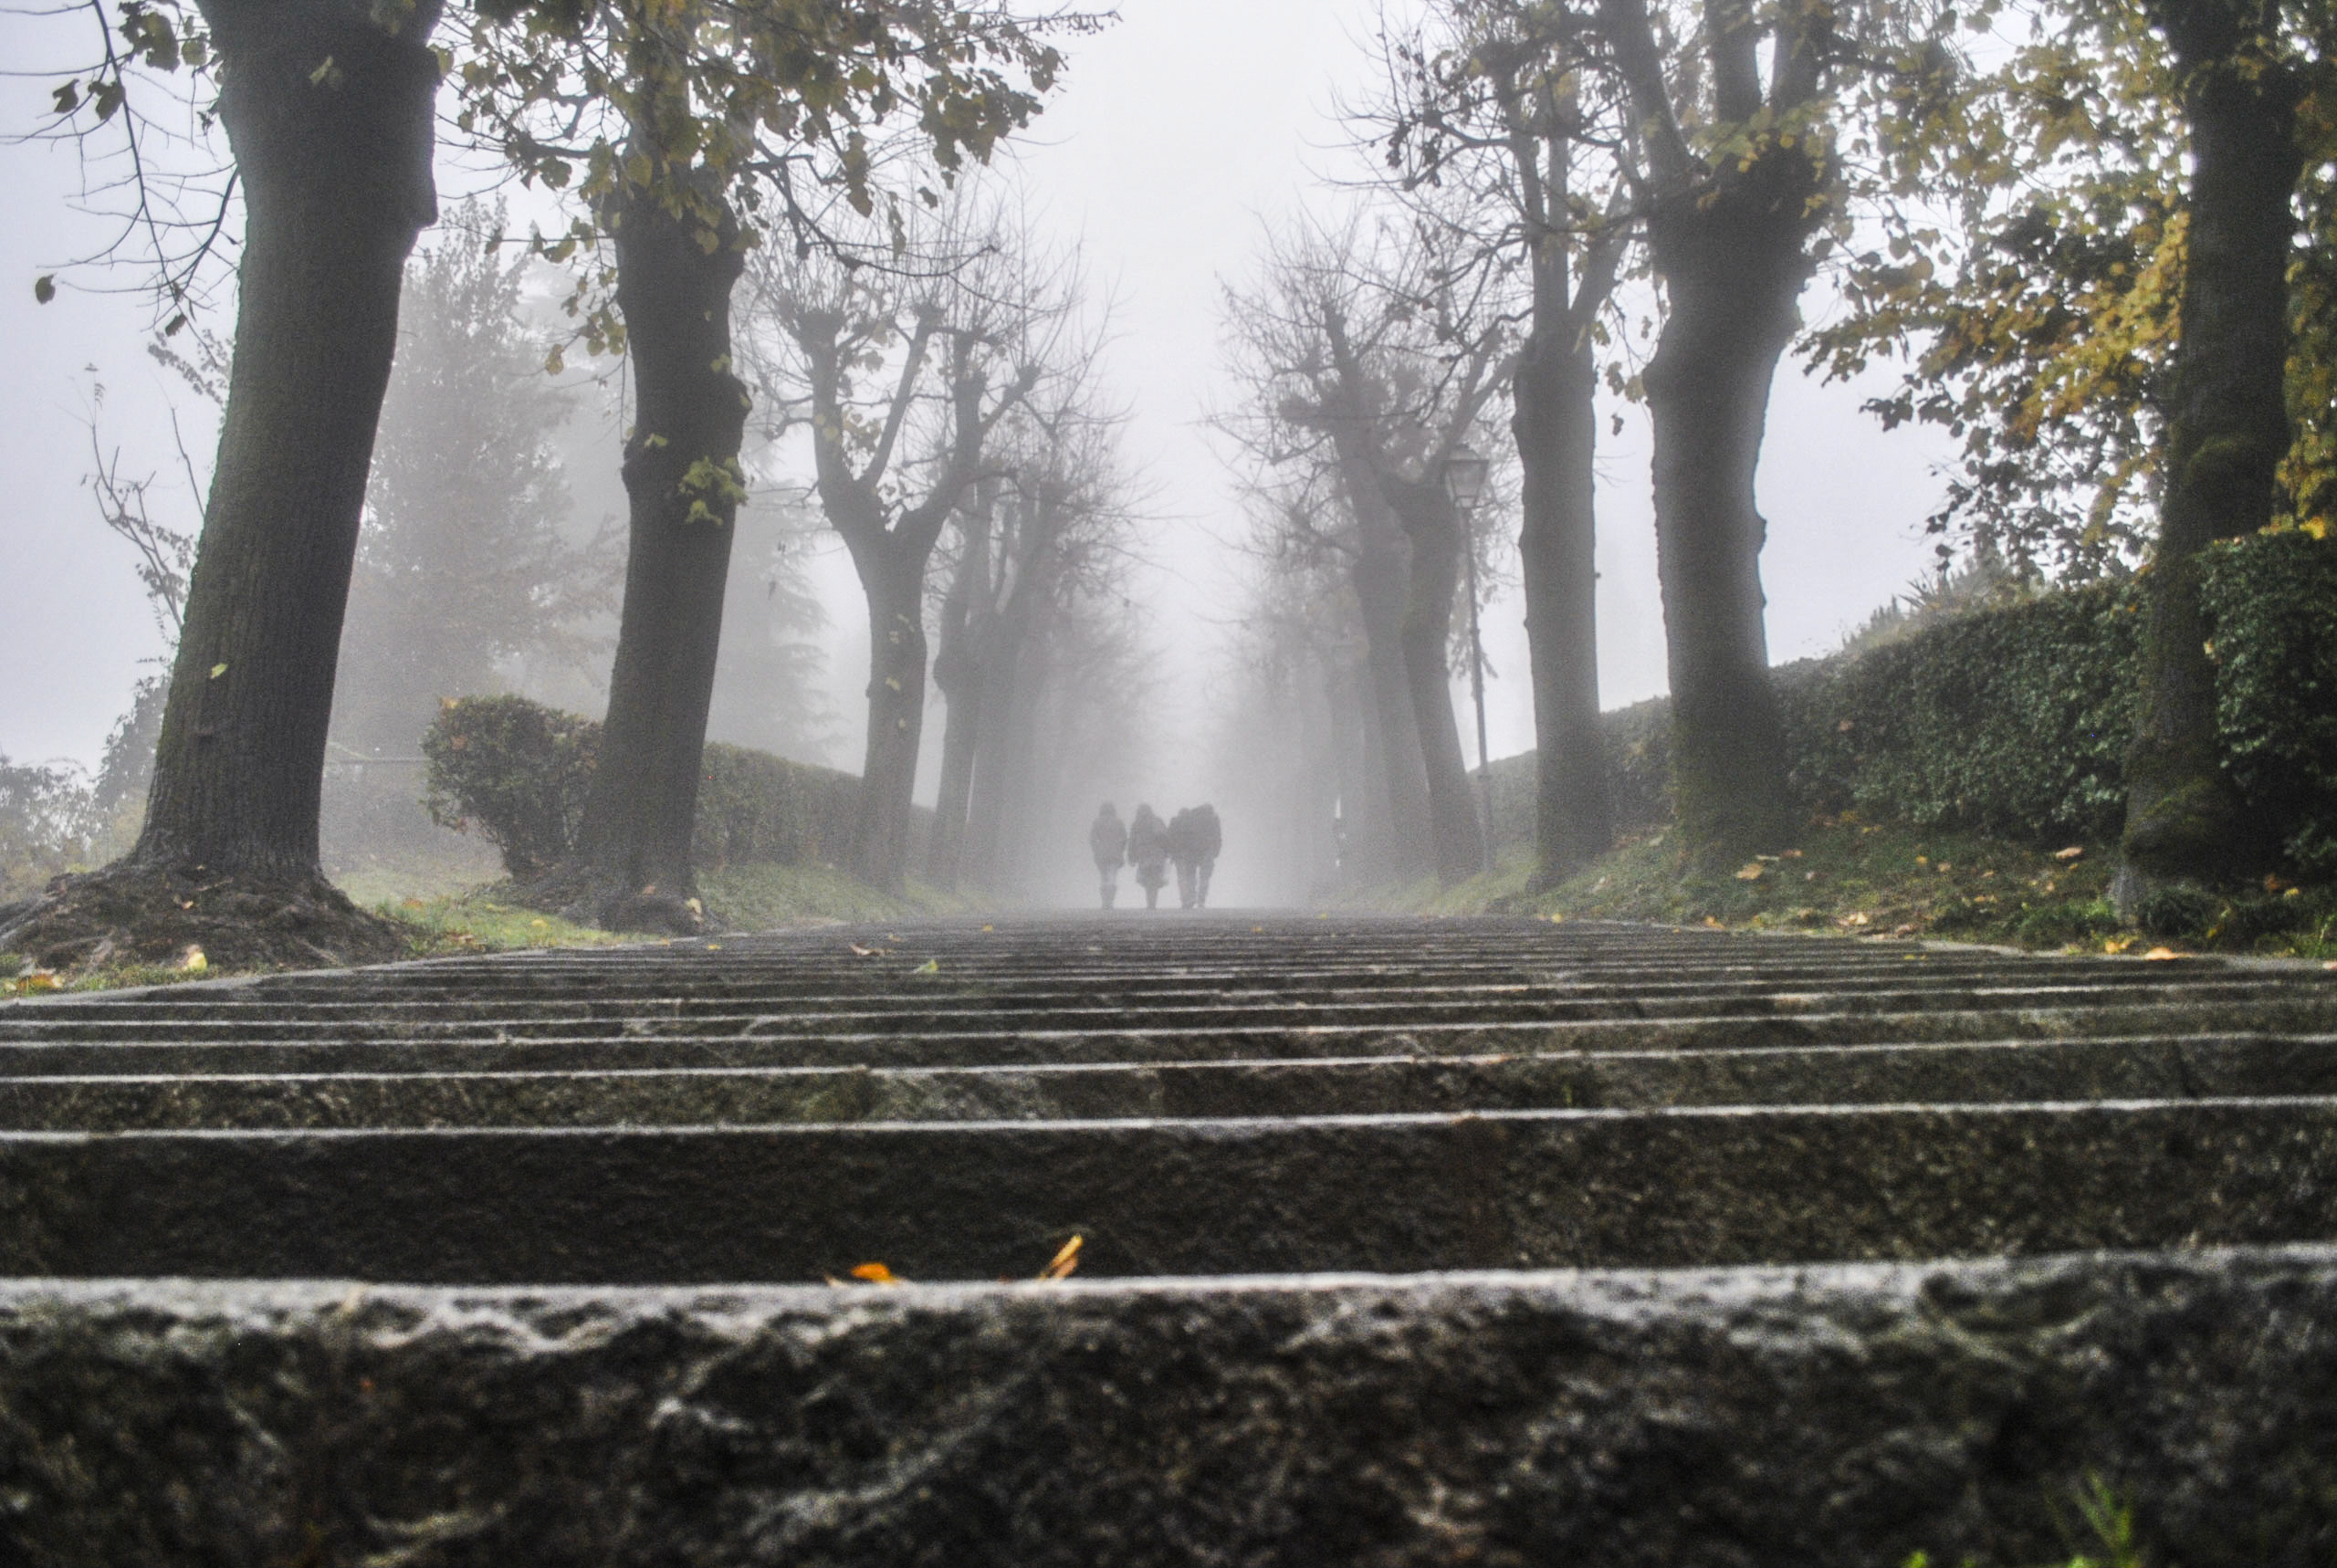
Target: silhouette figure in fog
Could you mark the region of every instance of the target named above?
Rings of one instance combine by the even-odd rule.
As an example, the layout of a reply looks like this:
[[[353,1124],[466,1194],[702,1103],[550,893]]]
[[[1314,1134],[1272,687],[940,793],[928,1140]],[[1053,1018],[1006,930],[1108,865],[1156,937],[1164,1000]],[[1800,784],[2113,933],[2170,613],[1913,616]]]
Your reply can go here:
[[[1116,877],[1125,861],[1129,836],[1112,802],[1106,800],[1102,805],[1088,835],[1091,851],[1099,874],[1102,908],[1114,908],[1116,891]]]
[[[1206,804],[1179,810],[1168,824],[1169,855],[1176,868],[1181,908],[1205,907],[1210,878],[1221,846],[1221,831],[1214,808]]]
[[[1181,809],[1170,818],[1168,826],[1168,852],[1176,875],[1180,907],[1189,910],[1195,905],[1195,868],[1197,862],[1197,835],[1191,808]]]
[[[1137,880],[1146,892],[1148,908],[1157,908],[1158,893],[1166,882],[1169,845],[1167,827],[1148,804],[1140,803],[1127,829],[1127,853],[1136,869]]]
[[[1205,803],[1193,809],[1194,853],[1197,885],[1194,903],[1197,907],[1206,907],[1213,868],[1222,846],[1221,825],[1212,805]]]

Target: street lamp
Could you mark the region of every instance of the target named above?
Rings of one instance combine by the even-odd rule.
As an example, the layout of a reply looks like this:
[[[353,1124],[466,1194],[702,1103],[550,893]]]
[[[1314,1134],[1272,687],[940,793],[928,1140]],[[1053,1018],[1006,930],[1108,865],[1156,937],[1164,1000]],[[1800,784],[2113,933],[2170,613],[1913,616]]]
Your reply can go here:
[[[1472,658],[1472,685],[1480,756],[1480,781],[1483,804],[1482,848],[1483,863],[1489,870],[1493,863],[1493,800],[1484,690],[1484,665],[1479,620],[1479,596],[1474,549],[1469,526],[1486,483],[1490,461],[1463,443],[1455,445],[1442,465],[1441,480],[1446,494],[1460,514],[1462,526],[1462,548],[1467,566],[1467,582],[1470,604],[1469,627]]]

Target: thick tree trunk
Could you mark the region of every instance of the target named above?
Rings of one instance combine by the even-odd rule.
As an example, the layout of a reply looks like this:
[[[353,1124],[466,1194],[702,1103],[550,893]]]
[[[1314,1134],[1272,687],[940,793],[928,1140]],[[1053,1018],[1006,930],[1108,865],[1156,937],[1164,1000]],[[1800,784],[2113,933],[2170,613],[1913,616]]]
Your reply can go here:
[[[1514,374],[1514,427],[1522,469],[1521,564],[1536,732],[1535,887],[1547,887],[1607,851],[1613,841],[1612,816],[1600,731],[1596,622],[1595,507],[1596,362],[1589,343],[1560,340],[1537,310],[1536,324]]]
[[[1453,601],[1458,590],[1464,543],[1460,516],[1440,484],[1383,477],[1382,486],[1412,546],[1409,588],[1400,632],[1408,687],[1420,746],[1431,818],[1436,868],[1441,882],[1449,886],[1477,873],[1485,864],[1485,848],[1452,706],[1449,654]]]
[[[419,229],[436,216],[431,167],[436,64],[426,45],[437,7],[425,5],[393,36],[375,26],[365,5],[213,0],[205,6],[224,62],[220,104],[247,212],[233,364],[214,478],[170,689],[146,819],[133,859],[216,874],[303,879],[318,875],[318,810],[338,650],[376,427],[394,350],[403,267]]]
[[[1391,514],[1378,524],[1363,515],[1368,505],[1385,508],[1385,501],[1374,494],[1369,503],[1357,499],[1359,550],[1349,574],[1365,637],[1368,697],[1377,728],[1387,811],[1386,844],[1389,873],[1405,881],[1425,874],[1435,866],[1430,800],[1404,653],[1403,626],[1409,594],[1409,550]]]
[[[1365,886],[1390,876],[1389,824],[1386,793],[1387,769],[1381,759],[1376,706],[1364,694],[1370,675],[1362,660],[1336,662],[1326,668],[1326,696],[1336,753],[1340,826],[1344,841],[1334,844],[1332,858],[1338,885]]]
[[[1291,782],[1290,803],[1295,818],[1287,830],[1295,874],[1290,884],[1299,900],[1313,901],[1336,884],[1338,851],[1333,835],[1333,805],[1345,791],[1350,737],[1341,733],[1339,716],[1330,693],[1332,678],[1326,666],[1315,663],[1293,684],[1293,702],[1297,710],[1301,734],[1298,772]]]
[[[970,697],[979,716],[966,843],[960,864],[967,883],[995,894],[1006,892],[1005,874],[1011,859],[1009,843],[1011,808],[1021,770],[1011,756],[1014,743],[1011,734],[1019,686],[1026,668],[1023,651],[1032,639],[1034,600],[1023,593],[1005,613],[991,620],[984,647],[980,683]]]
[[[419,229],[435,217],[432,162],[437,64],[427,45],[439,6],[424,0],[391,32],[354,0],[204,0],[222,65],[219,104],[246,211],[233,361],[216,462],[169,688],[142,834],[123,862],[57,894],[8,930],[7,946],[54,964],[131,956],[158,959],[194,941],[214,963],[390,956],[402,945],[389,923],[359,914],[321,878],[318,814],[338,652],[377,423],[395,347],[403,267]]]
[[[946,642],[943,657],[937,658],[933,678],[947,702],[943,752],[932,838],[927,859],[926,881],[936,888],[953,889],[959,883],[969,824],[972,787],[979,749],[981,671],[969,653],[954,662],[948,660]]]
[[[598,763],[571,860],[544,881],[543,894],[577,915],[613,928],[691,930],[699,926],[690,850],[738,501],[739,454],[749,400],[743,383],[730,372],[729,296],[744,263],[726,209],[716,246],[707,247],[698,218],[676,214],[654,193],[626,197],[613,214],[619,298],[637,396],[634,432],[626,444],[623,472],[630,504],[630,547],[619,633]]]
[[[860,804],[850,851],[852,871],[874,887],[896,894],[905,891],[913,821],[913,794],[924,721],[927,643],[922,622],[924,557],[913,559],[888,535],[866,544],[854,543],[853,552],[868,608],[871,638],[868,723]]]
[[[2151,7],[2167,31],[2186,79],[2185,99],[2192,157],[2185,267],[2168,413],[2160,528],[2153,558],[2143,660],[2141,720],[2125,764],[2128,792],[2119,903],[2129,911],[2152,883],[2220,878],[2247,868],[2269,848],[2258,841],[2219,760],[2214,664],[2205,646],[2211,634],[2200,601],[2201,550],[2215,540],[2241,537],[2268,524],[2275,503],[2275,473],[2291,441],[2283,388],[2290,343],[2286,275],[2296,235],[2292,194],[2303,164],[2294,126],[2300,85],[2290,71],[2244,57],[2250,5],[2159,2]]]
[[[958,886],[978,755],[983,666],[982,645],[988,639],[988,603],[990,589],[987,501],[980,516],[967,518],[966,544],[944,604],[932,678],[947,703],[943,754],[933,831],[927,860],[927,881],[938,888],[951,889]]]
[[[1073,733],[1059,702],[1050,705],[1046,675],[1047,641],[1027,637],[1011,655],[1001,655],[1010,670],[1001,726],[1003,742],[994,764],[1002,780],[999,832],[995,841],[992,885],[1002,894],[1021,904],[1030,899],[1038,836],[1050,818],[1051,785],[1064,777]],[[1075,833],[1079,818],[1065,825]],[[1050,706],[1056,722],[1049,726]]]
[[[1653,489],[1672,709],[1674,808],[1690,851],[1713,864],[1787,844],[1797,828],[1779,710],[1769,674],[1759,564],[1766,527],[1755,505],[1755,480],[1770,388],[1779,358],[1798,328],[1797,302],[1811,268],[1805,249],[1809,179],[1802,158],[1774,155],[1710,201],[1691,194],[1657,213],[1649,232],[1669,307],[1657,351],[1642,375],[1653,425]]]

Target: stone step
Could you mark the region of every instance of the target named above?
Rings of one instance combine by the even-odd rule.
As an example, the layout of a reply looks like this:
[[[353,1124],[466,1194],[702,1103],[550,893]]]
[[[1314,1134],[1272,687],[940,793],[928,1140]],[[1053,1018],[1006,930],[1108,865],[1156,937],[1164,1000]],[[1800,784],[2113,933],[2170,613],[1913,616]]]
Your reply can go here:
[[[2079,1505],[2097,1481],[2128,1500],[2150,1563],[2237,1568],[2324,1563],[2337,1511],[2337,1250],[2303,1249],[1816,1269],[1143,1281],[1020,1286],[602,1291],[353,1289],[347,1283],[24,1282],[0,1285],[0,1409],[10,1458],[0,1536],[21,1563],[902,1564],[1184,1568],[1190,1563],[1898,1568],[1920,1551],[1933,1563],[2058,1563],[2091,1548]]]
[[[2337,977],[2298,966],[2121,962],[1564,923],[1170,916],[935,923],[424,964],[0,1005],[0,1563],[871,1563],[1858,1564],[2063,1562],[2088,1544],[2055,1530],[2093,1477],[2133,1499],[2153,1563],[2319,1563],[2337,1528]],[[978,1283],[1032,1275],[1075,1234],[1081,1271],[1068,1286]],[[923,1284],[832,1289],[812,1282],[876,1260]]]
[[[1429,1055],[1548,1054],[2127,1038],[2199,1033],[2308,1037],[2337,1032],[2337,1007],[2317,999],[2222,1008],[2186,1004],[1698,1018],[1504,1024],[1444,1021],[1402,1025],[1272,1025],[1182,1029],[1023,1030],[807,1032],[795,1029],[723,1035],[661,1032],[650,1024],[615,1031],[376,1040],[332,1040],[0,1042],[0,1077],[362,1071],[606,1071],[665,1067],[970,1067],[1055,1062],[1086,1064]]]
[[[1109,1275],[1784,1263],[2329,1239],[2337,1221],[2337,1099],[2291,1098],[2050,1104],[1504,1112],[1342,1117],[833,1124],[803,1127],[0,1134],[0,1274],[342,1277],[407,1282],[665,1283],[814,1280],[875,1259],[915,1278],[980,1279],[1027,1273],[1073,1233],[1085,1237],[1085,1269]]]
[[[1790,989],[1746,985],[1729,993],[1644,991],[1588,998],[1537,988],[1427,992],[1231,995],[1189,992],[1116,1001],[1019,990],[1009,996],[818,997],[762,1006],[692,998],[662,1007],[645,1001],[244,1005],[227,1007],[27,1009],[0,1019],[0,1042],[299,1041],[758,1035],[828,1033],[944,1034],[967,1030],[1116,1030],[1137,1020],[1150,1030],[1575,1022],[1610,1019],[1712,1019],[1849,1014],[2188,1007],[2210,1019],[2237,1018],[2246,1008],[2319,1009],[2337,1019],[2337,987],[2227,980],[2193,985],[1881,987]]]
[[[1512,1056],[1384,1057],[969,1068],[687,1068],[554,1071],[130,1075],[0,1079],[0,1130],[106,1133],[138,1130],[752,1125],[817,1123],[1318,1116],[1530,1109],[1653,1109],[1675,1106],[2003,1103],[2337,1095],[2337,1037],[2174,1036],[1975,1045],[1869,1046]]]

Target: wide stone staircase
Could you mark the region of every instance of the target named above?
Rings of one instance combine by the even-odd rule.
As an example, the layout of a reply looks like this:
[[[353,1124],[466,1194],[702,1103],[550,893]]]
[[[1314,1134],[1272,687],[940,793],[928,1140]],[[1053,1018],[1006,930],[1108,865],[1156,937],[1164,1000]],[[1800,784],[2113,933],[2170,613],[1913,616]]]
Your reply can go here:
[[[1121,915],[927,923],[432,963],[0,1006],[0,1563],[1866,1564],[2115,1562],[2122,1534],[2151,1563],[2337,1563],[2337,977],[2311,966],[2026,957],[1980,950],[1527,921]]]

